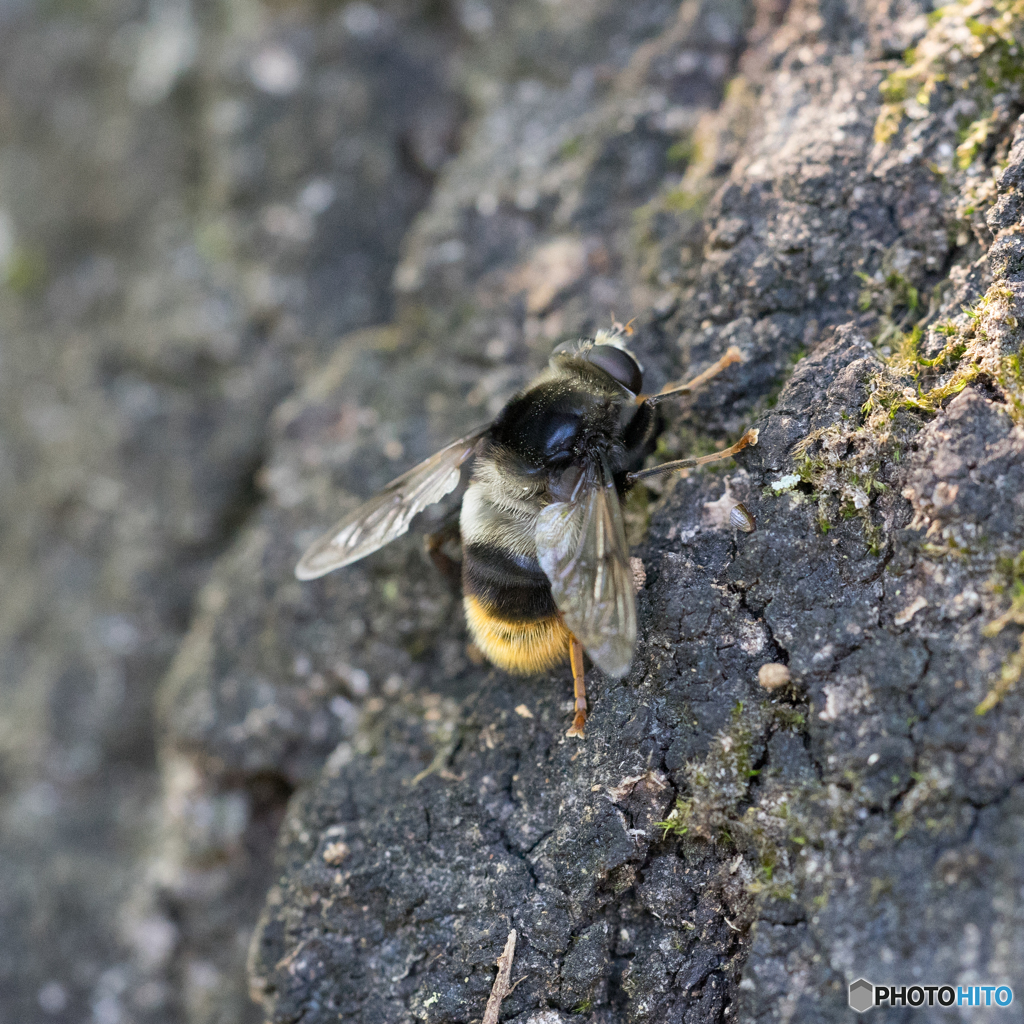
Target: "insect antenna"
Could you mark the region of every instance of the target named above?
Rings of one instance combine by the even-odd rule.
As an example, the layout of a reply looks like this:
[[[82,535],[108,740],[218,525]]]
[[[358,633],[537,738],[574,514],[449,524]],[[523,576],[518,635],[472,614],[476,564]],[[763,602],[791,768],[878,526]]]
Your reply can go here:
[[[745,358],[738,348],[731,345],[724,355],[710,367],[687,382],[675,382],[667,384],[656,395],[639,395],[636,399],[637,405],[646,403],[653,406],[670,397],[692,392],[734,363],[745,361]]]
[[[622,334],[630,338],[635,333],[632,325],[638,317],[634,317],[625,324],[617,321],[614,311],[610,311],[610,315],[612,322],[612,332]]]

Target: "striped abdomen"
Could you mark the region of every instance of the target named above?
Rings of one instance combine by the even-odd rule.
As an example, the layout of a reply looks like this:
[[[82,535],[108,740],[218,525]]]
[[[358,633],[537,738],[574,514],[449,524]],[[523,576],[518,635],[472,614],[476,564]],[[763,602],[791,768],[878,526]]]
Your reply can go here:
[[[478,647],[494,665],[516,674],[532,674],[547,671],[567,658],[570,635],[557,612],[547,579],[534,558],[504,551],[492,545],[470,543],[464,547],[462,571],[465,609],[469,628]]]
[[[499,465],[490,451],[478,456],[472,480],[463,499],[460,521],[463,556],[462,576],[466,619],[474,641],[490,662],[517,675],[545,672],[567,658],[570,638],[552,598],[549,583],[537,561],[534,537],[536,518],[543,505],[537,481],[518,477]]]

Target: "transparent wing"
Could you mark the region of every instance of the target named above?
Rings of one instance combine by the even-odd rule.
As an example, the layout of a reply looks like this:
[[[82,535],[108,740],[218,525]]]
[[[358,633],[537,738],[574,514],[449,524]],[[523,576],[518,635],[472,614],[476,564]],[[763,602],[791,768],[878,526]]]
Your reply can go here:
[[[600,670],[619,678],[627,674],[634,652],[637,627],[633,582],[620,503],[607,461],[603,458],[587,469],[573,501],[548,504],[539,515],[535,533],[538,560],[550,583],[552,595],[568,626]]]
[[[473,433],[454,442],[394,480],[348,515],[307,549],[295,569],[295,576],[301,580],[311,580],[356,561],[379,549],[407,531],[411,521],[422,510],[438,501],[457,487],[461,477],[461,467],[471,455],[487,427],[483,427]]]

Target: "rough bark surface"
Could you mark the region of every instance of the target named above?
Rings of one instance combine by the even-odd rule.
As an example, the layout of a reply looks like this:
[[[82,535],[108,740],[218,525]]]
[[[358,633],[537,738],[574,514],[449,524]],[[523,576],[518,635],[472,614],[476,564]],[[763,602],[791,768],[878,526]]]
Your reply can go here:
[[[74,977],[8,932],[0,968],[20,986],[10,1019],[78,1019],[87,1003],[129,1020],[463,1022],[481,1019],[510,928],[519,936],[502,1018],[517,1024],[846,1020],[848,982],[1024,985],[1024,707],[1024,381],[1022,377],[1024,101],[1012,61],[1024,39],[1024,14],[1013,2],[955,4],[933,19],[920,3],[655,3],[462,5],[450,12],[399,4],[271,18],[255,37],[233,24],[160,92],[136,67],[131,122],[191,147],[200,171],[153,158],[188,213],[169,211],[163,178],[140,190],[131,238],[102,277],[91,254],[70,261],[38,297],[30,248],[19,250],[4,311],[20,340],[0,355],[22,375],[6,378],[5,448],[24,463],[0,504],[14,579],[39,579],[36,551],[58,552],[48,585],[2,606],[5,722],[27,707],[33,731],[1,733],[12,780],[5,819],[17,824],[9,913],[57,878],[114,777],[122,784],[90,865],[77,864],[68,892],[100,880],[76,934],[97,951]],[[568,668],[545,679],[513,679],[472,659],[458,602],[412,536],[323,581],[300,585],[291,574],[301,548],[362,496],[491,415],[543,364],[554,343],[607,324],[632,315],[650,386],[701,369],[734,344],[747,358],[669,415],[656,458],[714,450],[755,424],[761,439],[732,466],[633,493],[627,526],[645,572],[635,666],[621,683],[591,673],[587,740],[565,739],[572,694]],[[726,493],[746,503],[759,528],[738,534],[721,520]],[[790,682],[772,690],[758,681],[764,665],[786,665]],[[56,380],[64,420],[46,403],[37,379]],[[84,332],[80,346],[44,344],[71,323]],[[133,810],[151,800],[155,824],[147,842]],[[53,642],[72,608],[80,638]],[[112,670],[137,702],[109,695]],[[40,931],[68,919],[50,907]],[[148,749],[160,748],[158,794]]]
[[[846,1019],[849,981],[1020,979],[1020,709],[1013,691],[984,716],[976,713],[1018,637],[984,630],[1008,603],[993,581],[1024,544],[1015,264],[1015,97],[965,168],[953,161],[958,125],[941,93],[878,141],[879,84],[901,65],[878,60],[952,30],[907,10],[850,10],[843,19],[796,8],[745,53],[721,111],[700,123],[700,161],[685,175],[629,192],[605,168],[624,151],[638,164],[676,98],[658,68],[683,66],[700,19],[637,56],[603,106],[572,130],[596,157],[580,177],[552,160],[536,187],[553,212],[512,266],[487,267],[481,248],[516,216],[505,205],[514,164],[497,143],[513,134],[523,102],[491,114],[444,177],[408,245],[397,278],[406,315],[420,312],[414,335],[400,328],[394,367],[428,360],[426,449],[473,418],[445,419],[447,385],[433,376],[484,348],[536,368],[550,339],[599,323],[602,301],[641,313],[638,344],[657,376],[702,366],[736,343],[749,361],[702,394],[667,432],[664,455],[703,433],[722,438],[754,420],[762,435],[728,482],[759,522],[756,534],[734,534],[714,516],[721,475],[682,480],[649,508],[649,529],[636,550],[646,568],[637,664],[622,684],[596,680],[586,743],[565,740],[567,674],[525,683],[466,663],[444,598],[414,676],[375,646],[352,658],[382,686],[351,739],[333,752],[318,782],[292,805],[283,832],[278,872],[252,952],[252,982],[272,1021],[461,1021],[480,1014],[508,928],[518,931],[517,988],[502,1007],[507,1020],[681,1021]],[[365,639],[379,644],[375,594],[416,601],[416,555],[397,549],[305,592],[293,617],[342,625],[370,603]],[[313,493],[329,455],[317,419],[383,370],[340,373],[334,394],[296,400],[270,462],[295,499]],[[491,412],[519,380],[511,367],[463,384]],[[965,231],[964,198],[987,176],[988,233]],[[786,663],[792,685],[770,693],[757,682],[760,666]],[[281,514],[268,510],[261,559],[277,557]],[[538,122],[553,133],[559,104],[552,98]],[[497,209],[481,224],[479,194],[497,197]],[[307,641],[310,672],[331,664]],[[713,194],[700,227],[688,214]],[[648,107],[624,113],[642,85]],[[421,601],[412,629],[431,615]]]

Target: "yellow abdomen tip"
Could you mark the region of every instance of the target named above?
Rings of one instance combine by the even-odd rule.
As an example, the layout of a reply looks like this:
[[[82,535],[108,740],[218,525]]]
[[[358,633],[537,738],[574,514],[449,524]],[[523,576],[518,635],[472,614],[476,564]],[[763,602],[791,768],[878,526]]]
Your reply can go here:
[[[567,660],[571,634],[558,616],[523,622],[511,622],[495,617],[475,596],[465,595],[464,602],[467,622],[474,641],[490,662],[510,673],[522,675],[540,674]]]

